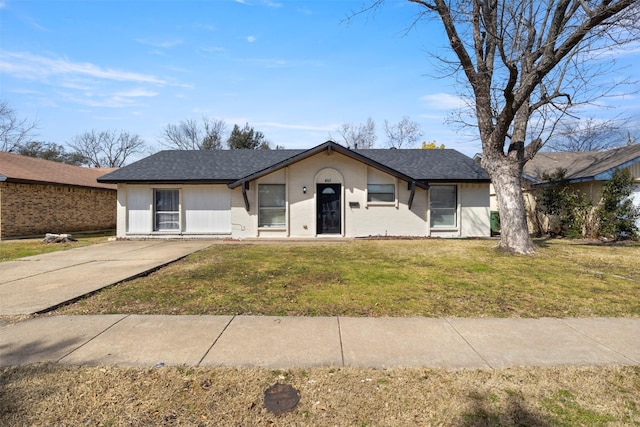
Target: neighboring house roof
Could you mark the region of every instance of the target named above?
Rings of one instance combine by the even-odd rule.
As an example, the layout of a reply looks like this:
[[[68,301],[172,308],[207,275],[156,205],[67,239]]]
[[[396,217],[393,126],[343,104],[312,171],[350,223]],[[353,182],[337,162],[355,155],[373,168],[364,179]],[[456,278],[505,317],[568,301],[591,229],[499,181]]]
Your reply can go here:
[[[51,184],[113,189],[117,189],[116,185],[109,183],[98,183],[97,178],[107,173],[116,170],[112,168],[87,168],[69,165],[57,162],[5,152],[0,152],[0,182]]]
[[[540,152],[525,165],[523,176],[536,184],[543,182],[543,174],[551,174],[560,169],[564,169],[566,181],[570,183],[588,181],[609,180],[616,169],[626,168],[640,161],[640,143],[606,151],[594,152]]]
[[[122,183],[147,183],[211,182],[226,183],[232,188],[314,155],[323,151],[334,151],[363,162],[407,181],[417,181],[418,185],[423,186],[429,182],[451,182],[480,181],[489,182],[489,177],[479,164],[463,154],[451,149],[438,150],[396,149],[370,149],[352,150],[328,140],[323,144],[307,150],[229,150],[193,151],[177,150],[160,152],[99,178],[99,182]]]

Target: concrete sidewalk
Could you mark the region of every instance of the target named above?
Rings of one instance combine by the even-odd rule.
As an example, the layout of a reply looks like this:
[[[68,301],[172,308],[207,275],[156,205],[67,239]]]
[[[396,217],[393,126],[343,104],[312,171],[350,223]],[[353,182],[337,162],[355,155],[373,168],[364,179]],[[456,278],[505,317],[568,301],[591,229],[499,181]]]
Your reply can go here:
[[[149,272],[178,259],[211,245],[213,241],[186,240],[182,241],[147,240],[143,241],[117,241],[43,254],[0,263],[0,315],[17,315],[38,313],[102,288]]]
[[[516,366],[609,365],[640,365],[640,319],[611,319],[597,318],[575,319],[479,319],[303,317],[101,315],[97,316],[43,316],[4,326],[0,322],[0,366],[22,365],[41,362],[81,365],[113,365],[150,367],[158,364],[198,366],[257,366],[275,368],[326,366],[391,367],[414,367],[488,369]],[[151,271],[214,243],[210,241],[174,241],[149,240],[112,242],[0,263],[0,315],[15,315],[41,312],[99,289]]]
[[[325,317],[191,316],[99,315],[95,316],[43,316],[0,328],[0,366],[7,366],[46,362],[86,366],[109,365],[151,367],[158,365],[177,366],[256,366],[274,368],[329,366],[349,366],[379,368],[406,367],[493,369],[522,366],[605,365],[640,365],[640,319],[581,318],[561,319],[365,318]]]

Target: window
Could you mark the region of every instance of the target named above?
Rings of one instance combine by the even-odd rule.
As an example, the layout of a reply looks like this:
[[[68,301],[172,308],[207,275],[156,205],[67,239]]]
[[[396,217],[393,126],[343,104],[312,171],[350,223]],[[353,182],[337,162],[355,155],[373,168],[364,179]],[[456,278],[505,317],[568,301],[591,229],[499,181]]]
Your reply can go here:
[[[430,186],[431,227],[455,227],[457,223],[456,219],[457,213],[457,195],[456,186],[452,185],[444,185],[440,186]]]
[[[179,200],[179,189],[154,189],[154,231],[177,231],[180,229]]]
[[[260,184],[258,193],[259,217],[259,227],[285,227],[286,207],[285,184]]]
[[[376,202],[395,202],[395,184],[368,184],[367,189],[367,201],[375,203]]]

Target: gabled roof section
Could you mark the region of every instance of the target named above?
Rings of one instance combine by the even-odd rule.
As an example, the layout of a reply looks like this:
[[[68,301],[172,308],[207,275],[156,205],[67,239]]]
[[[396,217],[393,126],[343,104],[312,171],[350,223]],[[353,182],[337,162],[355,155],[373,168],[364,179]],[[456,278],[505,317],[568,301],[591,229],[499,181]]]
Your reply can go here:
[[[4,152],[0,152],[0,182],[7,182],[41,184],[54,184],[96,188],[117,189],[116,185],[97,182],[97,178],[115,169],[97,168],[89,168],[74,166],[52,161]]]
[[[99,178],[99,182],[118,183],[158,183],[175,184],[188,182],[195,183],[225,183],[234,188],[314,155],[324,152],[330,153],[336,152],[388,173],[408,182],[415,182],[418,187],[427,188],[429,182],[489,182],[489,177],[479,164],[463,154],[453,150],[387,149],[351,150],[332,141],[328,141],[315,147],[305,150],[195,150],[191,151],[179,150],[162,151]]]
[[[438,182],[490,182],[490,177],[477,161],[453,149],[370,149],[368,150],[357,150],[369,158],[414,178],[421,181]]]
[[[240,186],[242,183],[257,179],[263,176],[302,160],[325,151],[329,154],[336,152],[376,168],[396,177],[408,182],[415,182],[419,187],[428,188],[428,184],[419,182],[418,179],[374,159],[370,156],[371,152],[377,150],[352,150],[347,148],[332,141],[328,141],[320,145],[297,154],[276,164],[274,164],[264,169],[245,176],[228,185],[231,189]],[[379,150],[382,151],[392,151],[390,150]]]
[[[565,170],[566,181],[570,183],[588,181],[609,180],[615,170],[628,167],[640,161],[640,143],[610,150],[598,152],[540,152],[524,166],[524,177],[536,183],[542,183],[544,173],[551,174],[560,169]]]
[[[262,150],[239,149],[235,150],[169,150],[159,152],[99,178],[99,182],[128,183],[181,183],[186,182],[229,183],[252,172],[263,169],[297,154],[303,150]]]

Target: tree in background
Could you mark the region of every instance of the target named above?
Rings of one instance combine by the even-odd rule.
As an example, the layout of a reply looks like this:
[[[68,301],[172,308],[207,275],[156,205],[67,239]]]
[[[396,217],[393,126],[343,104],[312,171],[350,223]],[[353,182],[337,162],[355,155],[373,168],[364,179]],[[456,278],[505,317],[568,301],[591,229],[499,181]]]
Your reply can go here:
[[[468,102],[482,143],[482,165],[489,175],[496,191],[501,219],[501,238],[499,247],[506,251],[523,254],[535,253],[536,248],[529,236],[521,180],[523,167],[542,147],[546,138],[568,111],[580,103],[592,102],[620,84],[621,80],[610,78],[605,82],[600,77],[619,72],[612,57],[598,53],[615,51],[639,38],[640,4],[637,0],[545,0],[408,0],[421,7],[420,19],[435,18],[442,24],[450,50],[448,57],[441,57],[443,64],[450,65],[453,73],[458,75],[463,86],[460,94],[469,94]],[[385,0],[374,0],[369,8],[378,7]]]
[[[34,130],[37,128],[37,122],[18,118],[17,114],[7,101],[3,100],[0,103],[0,151],[10,152],[14,152],[32,138]]]
[[[369,117],[365,123],[357,124],[357,125],[346,123],[340,126],[336,131],[341,138],[343,143],[349,148],[360,149],[366,149],[373,148],[377,139],[377,136],[375,132],[375,123],[372,118]],[[334,138],[330,135],[329,135],[329,140]]]
[[[64,146],[50,142],[36,141],[30,141],[23,144],[16,150],[16,154],[62,163],[78,166],[81,166],[87,164],[87,158],[76,152],[67,152]]]
[[[264,134],[260,131],[256,131],[246,123],[242,130],[236,123],[227,141],[227,144],[230,149],[271,149],[269,142],[265,140]]]
[[[435,140],[428,143],[425,141],[422,142],[421,148],[424,149],[445,149],[445,144],[443,144],[437,145]]]
[[[212,120],[203,116],[201,125],[197,120],[191,119],[182,121],[177,124],[168,124],[163,129],[161,137],[163,144],[169,148],[184,150],[203,150],[222,149],[226,131],[226,123],[222,120],[216,119]]]
[[[627,120],[600,120],[590,117],[583,120],[573,120],[560,123],[551,138],[544,147],[549,151],[573,152],[604,151],[624,145],[631,139],[630,133],[625,137],[625,128],[627,124]]]
[[[384,128],[387,139],[387,146],[390,148],[413,148],[419,141],[423,134],[419,123],[411,120],[408,116],[404,116],[401,121],[394,125],[390,125],[386,119],[384,123]]]
[[[131,134],[125,131],[108,130],[99,132],[95,130],[92,130],[75,136],[68,145],[75,151],[84,157],[88,166],[99,168],[109,168],[120,167],[126,164],[131,157],[145,151],[145,142],[138,134]]]

